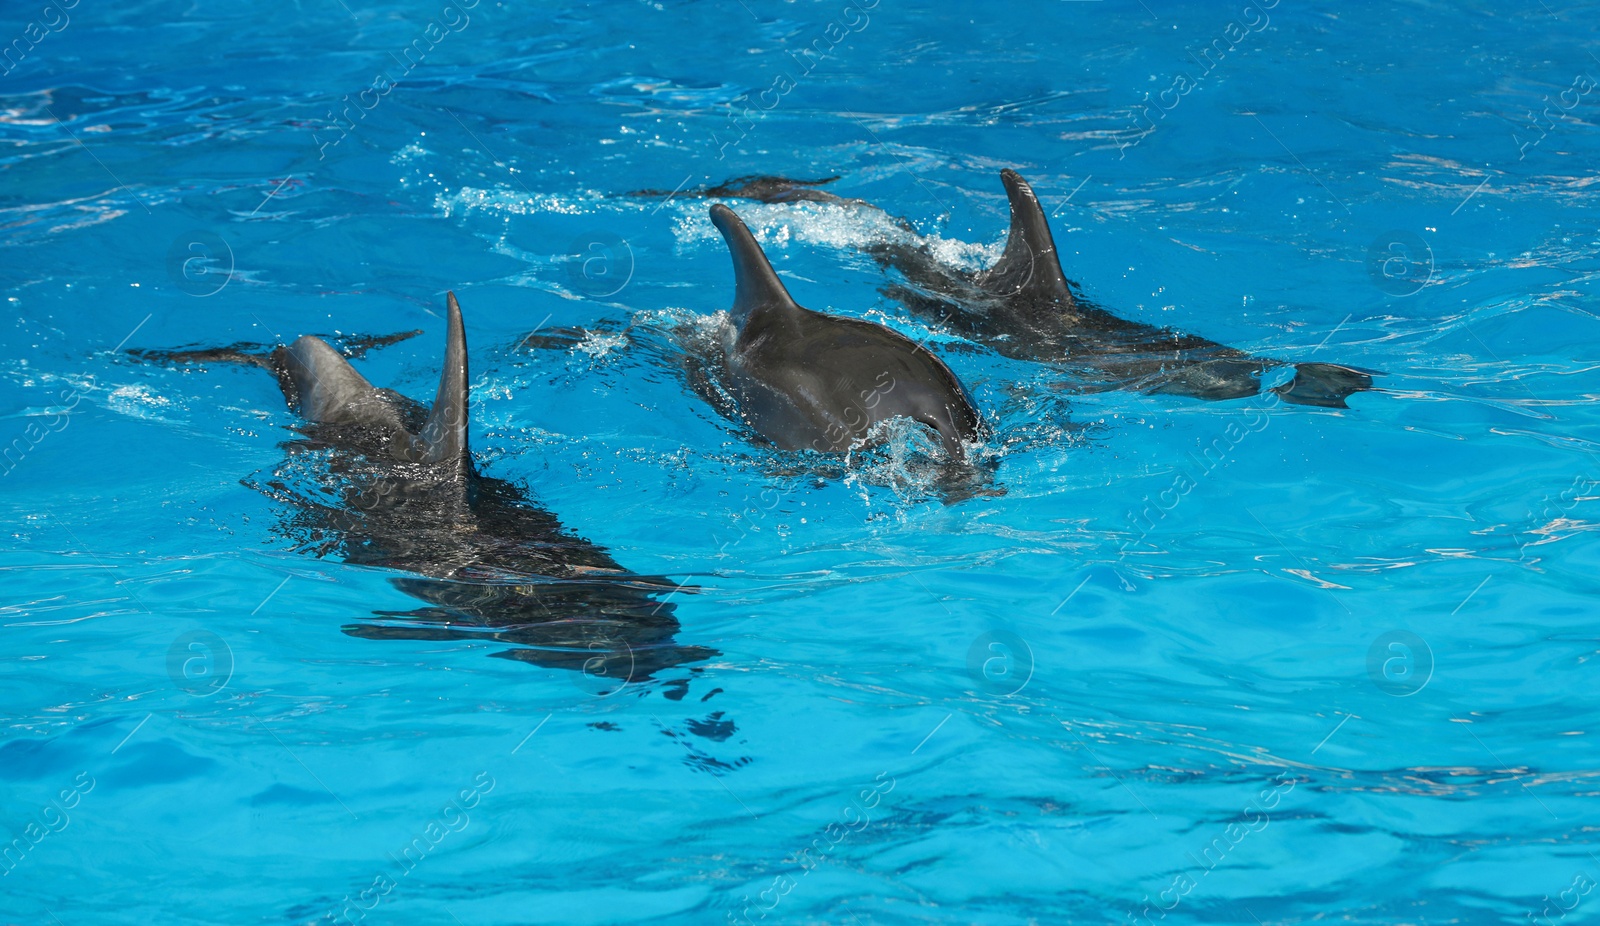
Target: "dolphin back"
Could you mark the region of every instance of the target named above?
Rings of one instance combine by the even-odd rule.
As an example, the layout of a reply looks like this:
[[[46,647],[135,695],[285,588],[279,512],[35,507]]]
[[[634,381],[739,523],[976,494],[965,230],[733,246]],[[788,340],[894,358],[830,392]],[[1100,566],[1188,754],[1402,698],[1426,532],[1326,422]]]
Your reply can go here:
[[[274,352],[270,359],[288,403],[309,421],[320,424],[356,426],[388,432],[387,451],[392,458],[404,462],[431,464],[464,460],[467,454],[468,372],[464,326],[458,302],[453,293],[448,294],[447,340],[444,364],[427,421],[417,434],[405,427],[405,417],[397,395],[377,389],[350,364],[349,360],[321,338],[307,335]]]
[[[968,462],[967,445],[983,440],[987,431],[965,388],[943,362],[927,350],[887,327],[863,320],[838,317],[802,308],[792,299],[749,230],[731,209],[719,203],[711,207],[711,218],[724,237],[733,258],[737,288],[731,316],[736,333],[725,357],[725,367],[745,423],[783,449],[845,452],[869,438],[873,424],[896,417],[908,417],[938,431],[950,461]]]

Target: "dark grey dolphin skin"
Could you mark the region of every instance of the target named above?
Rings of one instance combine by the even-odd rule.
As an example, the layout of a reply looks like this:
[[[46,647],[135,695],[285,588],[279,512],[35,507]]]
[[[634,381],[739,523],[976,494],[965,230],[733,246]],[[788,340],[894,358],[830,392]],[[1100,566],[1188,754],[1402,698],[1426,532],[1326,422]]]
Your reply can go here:
[[[680,195],[710,198],[739,198],[771,203],[787,203],[807,201],[841,204],[868,205],[865,201],[842,198],[819,188],[841,179],[835,176],[811,180],[800,180],[767,175],[748,175],[728,180],[715,186],[683,191],[649,190],[633,191],[626,195],[641,197],[671,197]]]
[[[732,332],[724,353],[724,377],[742,418],[751,428],[781,448],[841,452],[864,444],[873,425],[903,415],[937,431],[950,461],[969,463],[969,447],[985,440],[989,432],[963,386],[943,363],[920,345],[881,325],[803,309],[792,299],[749,230],[730,208],[716,203],[709,213],[732,253],[737,289],[731,312]]]
[[[1013,170],[1000,172],[1012,207],[1010,231],[1004,254],[990,269],[970,274],[942,264],[925,247],[889,242],[870,250],[880,262],[899,271],[909,285],[891,285],[887,293],[922,318],[944,324],[1006,356],[1061,366],[1099,389],[1120,388],[1214,400],[1232,399],[1259,394],[1262,373],[1289,363],[1263,358],[1190,334],[1120,318],[1088,301],[1063,274],[1047,220],[1030,186]],[[1286,403],[1345,409],[1348,395],[1373,388],[1373,372],[1330,363],[1298,362],[1292,381],[1271,389]],[[815,181],[796,189],[781,177],[746,177],[723,185],[725,195],[743,195],[766,202],[788,202],[800,199],[846,205],[860,204],[814,188]]]
[[[391,390],[374,388],[340,353],[323,340],[309,335],[265,353],[242,345],[210,351],[138,352],[142,357],[170,362],[232,361],[264,367],[275,373],[286,399],[308,421],[290,451],[325,451],[333,501],[311,501],[274,479],[267,490],[291,504],[290,533],[310,539],[320,553],[338,553],[349,563],[402,571],[393,584],[431,606],[408,612],[377,612],[381,620],[346,626],[347,634],[373,639],[484,640],[512,646],[492,655],[583,672],[603,683],[646,679],[655,671],[716,656],[713,650],[674,643],[678,624],[666,596],[682,589],[671,581],[627,572],[602,548],[565,530],[554,516],[528,500],[515,484],[476,473],[468,452],[468,361],[462,316],[454,294],[449,294],[445,362],[430,408]]]

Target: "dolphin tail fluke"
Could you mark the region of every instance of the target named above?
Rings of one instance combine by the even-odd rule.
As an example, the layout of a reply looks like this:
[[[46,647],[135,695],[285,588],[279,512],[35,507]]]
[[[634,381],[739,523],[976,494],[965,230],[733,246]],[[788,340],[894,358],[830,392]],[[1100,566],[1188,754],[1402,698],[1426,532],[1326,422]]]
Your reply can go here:
[[[276,352],[282,345],[247,342],[237,342],[224,347],[170,350],[138,348],[129,348],[126,353],[138,360],[172,365],[225,363],[258,367],[269,370],[277,370],[279,363]],[[333,338],[330,342],[343,357],[352,360],[361,359],[374,349],[384,348],[422,334],[422,330],[416,329],[384,335],[348,335]]]
[[[781,282],[752,233],[731,209],[719,203],[710,208],[711,219],[724,238],[732,255],[736,278],[736,295],[731,313],[736,324],[741,327],[754,311],[763,308],[797,309],[798,307]]]
[[[351,403],[371,394],[375,388],[352,367],[347,359],[321,338],[305,334],[286,347],[277,348],[271,355],[272,365],[288,403],[310,421],[322,423],[337,423],[355,419]]]
[[[856,205],[868,205],[861,200],[844,198],[819,189],[840,179],[839,175],[810,180],[796,179],[773,175],[746,175],[726,180],[718,185],[685,190],[644,189],[628,192],[628,196],[670,199],[679,196],[747,199],[767,203],[790,203],[806,201]]]
[[[456,297],[451,291],[447,296],[447,340],[445,357],[437,391],[427,422],[419,435],[410,435],[405,447],[397,448],[397,454],[407,461],[431,464],[465,459],[468,452],[468,417],[469,387],[467,353],[463,319]]]
[[[171,350],[132,348],[126,352],[139,361],[174,365],[224,363],[258,367],[270,370],[275,370],[274,346],[248,342],[239,342],[225,347],[182,350]]]
[[[1283,401],[1293,404],[1332,408],[1348,408],[1345,399],[1352,394],[1373,389],[1373,376],[1381,373],[1334,364],[1310,362],[1297,364],[1295,376],[1290,382],[1272,389]]]
[[[1059,259],[1047,221],[1037,198],[1028,183],[1016,172],[1007,168],[1000,173],[1010,201],[1011,223],[1005,251],[993,266],[979,274],[976,281],[979,286],[997,295],[1025,294],[1042,301],[1054,300],[1069,308],[1075,307],[1075,303],[1059,263]]]
[[[767,203],[781,203],[803,201],[815,201],[840,203],[855,202],[818,189],[839,179],[839,175],[813,180],[802,180],[770,175],[749,175],[728,180],[719,185],[705,189],[703,195],[708,197],[727,198],[745,198]]]
[[[225,347],[182,350],[129,349],[129,354],[143,361],[170,364],[233,364],[258,367],[274,374],[289,406],[299,409],[310,420],[324,422],[341,420],[348,403],[369,393],[373,388],[347,361],[361,357],[373,349],[385,347],[421,334],[419,330],[387,335],[352,335],[336,340],[339,348],[316,336],[304,336],[288,347],[240,342]]]
[[[335,342],[344,356],[352,360],[363,359],[371,350],[384,348],[420,335],[424,333],[420,328],[411,330],[384,335],[349,335]]]

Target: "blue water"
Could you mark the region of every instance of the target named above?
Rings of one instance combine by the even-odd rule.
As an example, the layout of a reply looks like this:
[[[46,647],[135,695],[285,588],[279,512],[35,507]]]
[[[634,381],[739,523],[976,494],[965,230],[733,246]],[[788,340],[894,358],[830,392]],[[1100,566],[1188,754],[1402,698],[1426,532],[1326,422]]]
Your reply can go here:
[[[82,3],[0,12],[0,38],[38,37],[0,80],[0,273],[7,297],[0,397],[4,524],[0,768],[0,921],[7,923],[1298,923],[1547,923],[1600,909],[1594,823],[1597,512],[1597,23],[1595,4],[1274,5],[1065,2],[925,8],[769,1],[558,5],[340,0]],[[685,389],[657,335],[666,320],[706,323],[732,301],[730,261],[698,198],[628,193],[705,187],[739,175],[840,176],[833,189],[903,215],[951,261],[976,268],[998,255],[1006,227],[1000,167],[1021,170],[1051,212],[1066,271],[1101,305],[1273,357],[1346,363],[1386,374],[1342,410],[1054,389],[1060,376],[928,328],[879,294],[886,277],[860,250],[889,231],[881,215],[856,208],[738,204],[802,305],[882,321],[935,346],[995,423],[998,494],[947,504],[892,451],[820,479],[757,447]],[[472,347],[475,456],[630,568],[700,586],[676,599],[677,641],[721,654],[613,692],[580,675],[492,657],[495,643],[359,640],[342,626],[416,605],[383,572],[313,555],[266,492],[298,420],[260,370],[143,366],[126,349],[275,341],[305,334],[425,332],[359,363],[372,381],[427,400],[438,372],[445,290],[461,297]],[[611,332],[567,350],[516,350],[534,328]]]

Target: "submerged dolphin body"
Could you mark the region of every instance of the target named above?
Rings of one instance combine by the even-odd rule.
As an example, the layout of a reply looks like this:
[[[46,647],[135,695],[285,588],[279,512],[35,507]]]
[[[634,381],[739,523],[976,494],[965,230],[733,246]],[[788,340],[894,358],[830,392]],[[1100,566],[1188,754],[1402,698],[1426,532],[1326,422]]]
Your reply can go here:
[[[495,655],[550,667],[573,669],[612,683],[643,679],[659,669],[714,657],[714,650],[675,645],[673,607],[662,599],[680,587],[664,579],[641,576],[624,570],[602,547],[568,533],[553,515],[532,503],[510,482],[477,474],[468,453],[468,381],[465,333],[458,302],[449,294],[446,356],[434,401],[429,408],[391,390],[374,388],[339,352],[318,337],[304,336],[265,355],[237,349],[143,354],[168,361],[229,360],[265,367],[276,374],[286,399],[308,422],[291,449],[326,456],[329,484],[321,494],[337,501],[311,501],[276,480],[270,485],[277,496],[295,504],[290,521],[297,534],[322,539],[321,551],[341,553],[347,563],[400,570],[393,584],[432,606],[404,613],[378,612],[385,620],[346,626],[352,636],[383,639],[484,640],[513,645]]]
[[[909,285],[892,285],[886,292],[923,319],[946,325],[1010,358],[1057,364],[1099,388],[1121,388],[1215,400],[1239,398],[1260,393],[1263,372],[1292,364],[1296,374],[1290,382],[1271,388],[1284,402],[1344,409],[1348,395],[1373,388],[1372,372],[1335,364],[1310,362],[1291,364],[1257,356],[1196,336],[1118,317],[1086,300],[1064,276],[1047,220],[1031,188],[1014,170],[1001,171],[1011,207],[1010,231],[1002,258],[986,270],[971,274],[945,265],[922,244],[888,241],[868,249],[879,262],[900,271]],[[774,204],[803,200],[853,206],[861,203],[815,189],[816,182],[789,181],[776,177],[747,177],[722,185],[723,195],[742,196]]]
[[[711,207],[711,217],[732,253],[737,284],[722,376],[746,424],[782,449],[847,450],[869,442],[874,424],[906,416],[937,431],[950,461],[969,463],[970,447],[985,440],[988,430],[963,386],[938,358],[904,336],[878,324],[828,315],[803,308],[792,299],[749,230],[731,209],[719,203]]]
[[[843,198],[819,188],[841,179],[835,176],[811,180],[801,180],[768,175],[749,175],[731,179],[715,186],[698,188],[686,191],[640,190],[629,192],[630,196],[654,198],[661,197],[670,198],[681,195],[710,198],[739,198],[771,203],[787,203],[809,201],[839,204],[868,205],[865,201]]]

